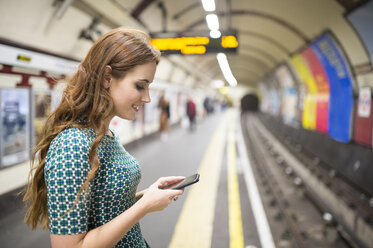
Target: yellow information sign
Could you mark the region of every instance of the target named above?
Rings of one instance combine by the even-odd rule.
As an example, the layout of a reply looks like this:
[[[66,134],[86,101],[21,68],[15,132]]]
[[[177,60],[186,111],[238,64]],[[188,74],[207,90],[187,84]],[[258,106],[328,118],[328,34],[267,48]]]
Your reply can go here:
[[[220,38],[216,39],[201,36],[189,37],[163,38],[155,38],[151,39],[151,44],[161,51],[164,54],[204,54],[208,53],[231,52],[236,52],[238,46],[238,42],[236,36],[232,35],[227,35]]]

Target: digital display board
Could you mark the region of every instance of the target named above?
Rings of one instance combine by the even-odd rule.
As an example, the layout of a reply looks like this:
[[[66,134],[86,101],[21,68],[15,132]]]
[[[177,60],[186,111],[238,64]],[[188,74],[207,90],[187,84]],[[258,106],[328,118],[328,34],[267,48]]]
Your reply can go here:
[[[219,53],[221,52],[226,53],[233,53],[237,52],[238,45],[238,41],[236,35],[223,35],[219,38],[212,38],[204,36],[177,37],[171,38],[153,38],[150,43],[154,46],[164,54],[180,54],[189,55],[194,54]]]

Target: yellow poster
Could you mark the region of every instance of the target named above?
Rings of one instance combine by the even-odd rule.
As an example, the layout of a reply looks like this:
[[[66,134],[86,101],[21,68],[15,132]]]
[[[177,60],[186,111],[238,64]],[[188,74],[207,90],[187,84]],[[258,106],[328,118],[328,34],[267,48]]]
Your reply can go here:
[[[316,116],[317,94],[317,87],[315,81],[307,63],[300,54],[295,54],[291,59],[292,64],[298,73],[301,80],[307,87],[307,93],[304,100],[303,108],[302,121],[302,125],[305,129],[314,130],[316,129]]]

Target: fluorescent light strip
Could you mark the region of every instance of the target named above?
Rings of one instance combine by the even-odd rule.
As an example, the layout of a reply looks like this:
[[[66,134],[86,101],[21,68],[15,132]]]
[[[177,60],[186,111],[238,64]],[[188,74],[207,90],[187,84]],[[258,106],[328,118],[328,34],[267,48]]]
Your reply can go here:
[[[223,53],[218,53],[217,55],[217,59],[222,72],[225,78],[231,87],[235,87],[237,85],[237,81],[233,75],[229,66],[226,55]]]
[[[215,4],[214,0],[202,0],[202,4],[205,11],[215,11]]]
[[[208,14],[206,17],[207,24],[209,29],[212,30],[219,30],[219,24],[218,17],[214,14]]]

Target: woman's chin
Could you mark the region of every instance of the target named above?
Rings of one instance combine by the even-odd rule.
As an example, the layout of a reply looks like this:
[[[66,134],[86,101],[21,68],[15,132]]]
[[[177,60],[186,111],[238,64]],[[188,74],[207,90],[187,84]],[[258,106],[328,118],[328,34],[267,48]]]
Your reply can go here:
[[[135,120],[136,116],[136,113],[131,114],[133,113],[129,114],[121,115],[116,115],[122,119],[128,120],[131,121]]]

